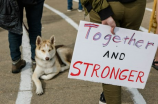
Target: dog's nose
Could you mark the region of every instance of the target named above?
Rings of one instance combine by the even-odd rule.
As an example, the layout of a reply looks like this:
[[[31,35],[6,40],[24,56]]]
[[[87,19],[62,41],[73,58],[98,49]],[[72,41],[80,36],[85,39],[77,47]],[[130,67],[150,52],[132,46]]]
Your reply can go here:
[[[44,58],[48,61],[49,59],[49,57]]]

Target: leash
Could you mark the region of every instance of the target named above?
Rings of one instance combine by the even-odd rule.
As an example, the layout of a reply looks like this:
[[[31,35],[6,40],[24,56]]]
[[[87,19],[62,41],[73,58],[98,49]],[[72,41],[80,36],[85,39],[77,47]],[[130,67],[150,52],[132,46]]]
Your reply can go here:
[[[24,23],[23,21],[23,24],[27,32],[29,33],[29,29],[27,27]]]

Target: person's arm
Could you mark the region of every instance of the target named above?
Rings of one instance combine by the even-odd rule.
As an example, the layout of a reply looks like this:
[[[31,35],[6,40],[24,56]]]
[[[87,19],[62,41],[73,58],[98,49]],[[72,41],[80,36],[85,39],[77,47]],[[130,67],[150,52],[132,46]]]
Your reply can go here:
[[[102,24],[111,26],[111,33],[115,34],[114,33],[114,28],[116,27],[116,23],[115,22],[111,16],[113,15],[113,12],[111,8],[106,0],[81,0],[81,2],[85,10],[85,11],[89,13],[92,9],[97,13],[98,13],[99,17],[100,16],[102,23]]]

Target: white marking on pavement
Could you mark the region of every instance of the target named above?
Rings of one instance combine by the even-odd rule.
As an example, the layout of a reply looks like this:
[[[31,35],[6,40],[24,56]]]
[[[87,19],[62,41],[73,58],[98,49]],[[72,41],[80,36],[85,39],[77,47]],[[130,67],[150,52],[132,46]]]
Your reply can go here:
[[[66,20],[64,21],[66,21],[70,24],[77,30],[78,30],[78,24],[76,23],[71,19],[64,14],[57,10],[53,8],[46,4],[44,4],[44,6],[54,12],[59,15],[64,19]],[[131,93],[133,96],[133,98],[134,104],[146,104],[145,100],[144,99],[137,89],[131,89],[127,88]],[[141,29],[143,28],[142,26]]]
[[[22,45],[22,58],[27,62],[26,66],[22,69],[21,74],[21,79],[18,95],[16,100],[16,104],[29,104],[31,103],[32,93],[32,85],[31,78],[32,74],[31,61],[31,55],[30,48],[29,39],[26,31],[23,26],[23,30]]]
[[[145,28],[141,26],[140,26],[139,30],[144,31],[142,32],[147,32],[149,31]],[[152,33],[154,32],[149,32]]]
[[[145,8],[146,10],[152,12],[152,9],[148,8]]]
[[[147,32],[149,31],[145,28],[141,26],[140,26],[139,30],[144,31],[142,32]]]
[[[78,24],[77,24],[71,19],[67,16],[61,12],[53,8],[46,4],[44,4],[44,6],[54,12],[60,16],[64,19],[66,20],[64,21],[66,21],[70,24],[76,29],[78,30]]]
[[[127,88],[128,92],[129,90],[130,92],[131,93],[133,98],[134,104],[146,104],[146,102],[143,97],[139,92],[137,89],[133,88]]]
[[[72,1],[79,2],[79,0],[78,0],[74,0]]]

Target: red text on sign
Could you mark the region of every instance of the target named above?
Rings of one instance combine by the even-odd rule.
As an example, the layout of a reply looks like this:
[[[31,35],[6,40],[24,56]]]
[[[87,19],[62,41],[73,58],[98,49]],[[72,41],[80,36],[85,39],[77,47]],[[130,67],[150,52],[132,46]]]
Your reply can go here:
[[[80,76],[82,71],[84,72],[84,76],[87,76],[87,71],[90,72],[91,72],[91,76],[89,77],[105,78],[119,80],[126,80],[130,82],[137,82],[144,83],[144,81],[142,81],[142,79],[144,76],[144,72],[142,71],[132,70],[126,69],[120,70],[120,68],[116,69],[115,67],[110,68],[109,66],[106,66],[102,69],[100,65],[99,64],[87,63],[89,62],[76,61],[73,65],[74,70],[77,70],[76,73],[71,72],[70,75],[73,76]],[[83,65],[87,67],[84,69],[80,69],[80,66],[84,66]],[[92,71],[89,71],[90,70]]]

